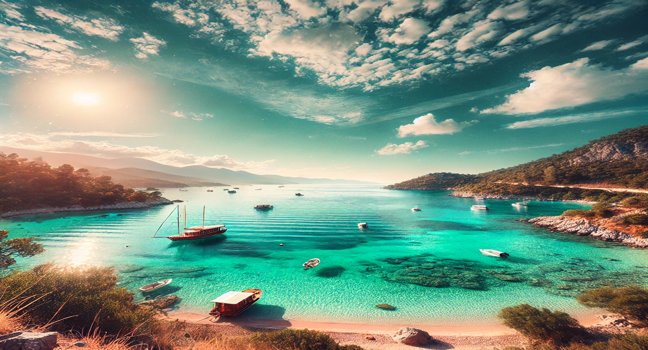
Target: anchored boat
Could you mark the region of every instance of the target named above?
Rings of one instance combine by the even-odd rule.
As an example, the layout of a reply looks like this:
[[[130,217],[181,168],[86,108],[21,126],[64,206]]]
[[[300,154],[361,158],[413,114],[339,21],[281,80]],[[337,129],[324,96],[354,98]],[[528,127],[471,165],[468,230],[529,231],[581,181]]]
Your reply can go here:
[[[172,282],[172,279],[164,279],[166,280],[157,281],[153,283],[148,284],[139,288],[140,292],[146,293],[154,291],[164,287],[168,285]]]
[[[239,315],[250,307],[260,299],[263,292],[259,289],[247,289],[240,292],[234,291],[230,291],[213,300],[214,305],[213,309],[208,314],[217,318],[223,316],[230,317],[234,317]]]
[[[489,210],[487,206],[485,205],[472,205],[471,208],[472,211],[485,211]]]
[[[307,270],[315,267],[319,265],[320,263],[320,259],[318,258],[312,258],[303,264],[304,270]]]
[[[268,211],[273,209],[273,205],[267,204],[259,204],[255,206],[254,209],[261,211]]]
[[[484,255],[489,256],[502,258],[504,259],[509,257],[510,256],[508,253],[495,250],[491,249],[480,249],[480,252]]]
[[[184,209],[184,230],[180,230],[180,213],[179,206],[174,209],[177,213],[177,235],[166,236],[166,238],[172,241],[182,241],[203,239],[219,235],[225,233],[228,229],[223,225],[217,225],[205,226],[205,208],[203,205],[202,220],[202,226],[186,227],[187,218],[186,211],[186,206]],[[166,218],[156,232],[157,233],[162,227],[166,221]],[[174,211],[172,211],[167,218],[168,219]]]

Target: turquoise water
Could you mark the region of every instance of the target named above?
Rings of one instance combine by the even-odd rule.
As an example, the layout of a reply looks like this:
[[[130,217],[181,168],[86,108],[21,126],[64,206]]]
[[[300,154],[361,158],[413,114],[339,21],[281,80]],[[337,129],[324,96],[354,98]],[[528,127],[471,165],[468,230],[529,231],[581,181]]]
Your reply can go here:
[[[335,187],[293,185],[283,188],[272,186],[243,186],[236,195],[217,189],[207,193],[205,188],[192,188],[185,193],[172,188],[164,193],[167,198],[185,200],[190,225],[200,224],[202,206],[206,204],[208,223],[225,223],[229,229],[225,236],[201,243],[171,243],[167,240],[152,238],[153,233],[174,207],[168,206],[146,210],[87,214],[64,217],[46,216],[0,221],[0,227],[9,229],[13,237],[37,236],[46,249],[45,254],[21,261],[22,266],[50,261],[61,264],[115,266],[119,272],[121,284],[134,291],[141,285],[164,278],[173,278],[174,282],[166,292],[173,292],[182,298],[180,309],[203,312],[210,310],[210,300],[227,291],[254,287],[264,289],[264,297],[245,317],[263,319],[303,319],[325,321],[415,322],[484,320],[494,318],[500,308],[524,302],[574,312],[584,311],[572,297],[580,290],[604,284],[648,284],[648,252],[572,236],[551,233],[518,221],[533,216],[558,214],[566,209],[583,207],[574,203],[531,202],[527,211],[516,211],[509,201],[485,201],[491,209],[488,213],[469,211],[475,200],[449,197],[447,192],[390,191],[374,187],[340,186]],[[509,252],[512,258],[505,260],[481,256],[479,248],[491,248]],[[307,272],[300,267],[303,262],[314,257],[322,259],[320,266]],[[252,206],[261,203],[274,203],[274,211],[256,212]],[[396,312],[381,311],[373,306],[379,303],[390,303],[398,308]],[[175,229],[175,217],[162,228],[170,235]],[[357,222],[368,222],[369,230],[358,231]],[[418,205],[423,212],[413,213],[409,209]],[[294,197],[296,191],[304,193],[305,197]]]

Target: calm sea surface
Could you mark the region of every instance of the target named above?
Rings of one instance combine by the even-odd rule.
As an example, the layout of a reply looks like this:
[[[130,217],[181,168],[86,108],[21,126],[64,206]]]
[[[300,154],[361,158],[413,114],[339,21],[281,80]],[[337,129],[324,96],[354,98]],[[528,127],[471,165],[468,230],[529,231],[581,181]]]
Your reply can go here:
[[[516,211],[509,201],[484,201],[492,209],[487,213],[469,211],[475,200],[449,197],[447,192],[391,191],[376,187],[287,185],[283,188],[276,186],[242,186],[237,194],[229,194],[220,188],[208,193],[205,188],[191,188],[185,192],[170,188],[163,193],[168,199],[184,199],[190,225],[200,225],[203,204],[207,206],[207,223],[225,223],[229,229],[224,236],[199,243],[176,243],[151,237],[175,206],[166,206],[147,210],[65,216],[45,216],[0,221],[0,227],[11,231],[12,237],[36,236],[46,248],[45,254],[21,261],[21,267],[46,262],[73,265],[102,265],[116,267],[123,286],[135,292],[141,285],[165,278],[174,280],[165,293],[173,292],[182,298],[179,309],[202,312],[210,310],[210,300],[227,291],[258,287],[264,290],[264,297],[245,315],[250,318],[362,322],[409,322],[491,320],[502,307],[524,303],[576,312],[584,311],[572,297],[580,290],[601,285],[635,284],[648,285],[648,252],[572,236],[551,233],[518,221],[528,217],[558,214],[567,209],[583,207],[573,203],[531,202],[527,211]],[[479,248],[490,248],[509,252],[512,258],[503,260],[480,255]],[[300,265],[312,257],[321,258],[321,265],[305,272]],[[171,216],[160,233],[173,234],[177,230],[175,216]],[[252,206],[261,203],[271,203],[276,207],[270,212],[257,212]],[[378,303],[388,303],[399,308],[393,312],[376,309]],[[361,231],[357,227],[357,222],[367,222],[370,228]],[[419,206],[423,211],[414,214],[410,209]],[[299,190],[305,197],[293,196]]]

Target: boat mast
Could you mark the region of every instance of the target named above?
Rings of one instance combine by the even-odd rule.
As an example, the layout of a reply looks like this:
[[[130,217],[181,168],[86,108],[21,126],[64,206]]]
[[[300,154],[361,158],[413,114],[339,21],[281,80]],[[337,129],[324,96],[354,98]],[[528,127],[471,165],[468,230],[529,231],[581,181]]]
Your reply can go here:
[[[186,205],[184,208],[184,227],[186,230],[187,226],[187,220]]]
[[[205,206],[203,206],[202,219],[202,226],[204,229],[205,225]]]
[[[180,223],[179,219],[180,215],[179,210],[179,204],[176,208],[177,212],[177,222],[178,234],[180,234]]]

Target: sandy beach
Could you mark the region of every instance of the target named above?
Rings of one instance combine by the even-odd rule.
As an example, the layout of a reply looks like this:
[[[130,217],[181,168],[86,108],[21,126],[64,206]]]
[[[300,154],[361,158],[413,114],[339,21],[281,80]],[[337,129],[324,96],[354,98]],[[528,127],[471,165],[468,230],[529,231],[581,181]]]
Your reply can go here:
[[[385,323],[324,322],[303,320],[242,320],[234,322],[225,321],[213,322],[202,313],[183,311],[171,311],[163,319],[171,321],[180,321],[213,326],[225,335],[242,335],[254,332],[287,328],[315,330],[325,332],[342,344],[353,344],[361,346],[367,349],[396,349],[413,348],[395,342],[390,336],[402,327],[412,327],[424,330],[431,334],[438,342],[427,347],[433,349],[483,349],[510,346],[523,346],[527,345],[526,339],[513,330],[496,321],[477,320],[463,323],[432,322],[423,324]],[[599,323],[601,312],[573,316],[583,325],[587,327]]]

